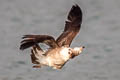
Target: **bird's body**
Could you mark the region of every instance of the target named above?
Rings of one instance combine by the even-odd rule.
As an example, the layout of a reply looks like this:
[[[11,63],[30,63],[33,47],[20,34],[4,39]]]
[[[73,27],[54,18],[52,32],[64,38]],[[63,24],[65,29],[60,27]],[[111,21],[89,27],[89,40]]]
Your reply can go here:
[[[38,48],[39,47],[33,47],[31,58],[33,63],[38,64],[32,67],[36,68],[34,67],[38,68],[42,66],[43,65],[50,66],[54,68],[55,69],[61,69],[63,66],[68,60],[73,58],[78,55],[82,52],[83,47],[78,48],[80,47],[73,48],[67,47],[56,48],[54,49],[49,49],[49,50],[45,52],[41,52]],[[32,58],[33,57],[35,58]]]
[[[39,68],[44,65],[47,66],[53,67],[55,69],[61,69],[67,61],[75,57],[76,56],[78,56],[82,51],[84,47],[80,47],[70,48],[70,45],[72,41],[76,35],[79,31],[81,26],[82,18],[82,13],[80,7],[77,5],[73,5],[73,6],[70,11],[68,15],[68,21],[66,21],[65,28],[62,34],[55,40],[52,36],[46,35],[24,35],[23,38],[24,39],[21,43],[20,49],[23,50],[27,48],[32,47],[31,52],[31,59],[33,64],[35,64],[34,68]],[[43,43],[49,46],[50,48],[46,51],[42,50],[38,44],[39,43]]]

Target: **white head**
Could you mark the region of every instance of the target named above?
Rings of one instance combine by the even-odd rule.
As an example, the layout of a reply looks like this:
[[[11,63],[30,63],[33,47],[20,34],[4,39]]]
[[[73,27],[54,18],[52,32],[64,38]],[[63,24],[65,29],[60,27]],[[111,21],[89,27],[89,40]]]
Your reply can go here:
[[[83,50],[83,48],[86,48],[83,46],[81,47],[77,47],[73,48],[63,47],[61,51],[60,50],[60,54],[64,57],[62,58],[66,61],[70,59],[70,58],[74,58],[74,57],[79,55]]]
[[[79,47],[71,48],[71,54],[70,58],[74,58],[74,57],[79,55],[83,50],[85,47],[83,46],[81,47]]]
[[[82,52],[85,47],[83,46],[81,47],[76,47],[72,49],[75,51],[79,54]]]

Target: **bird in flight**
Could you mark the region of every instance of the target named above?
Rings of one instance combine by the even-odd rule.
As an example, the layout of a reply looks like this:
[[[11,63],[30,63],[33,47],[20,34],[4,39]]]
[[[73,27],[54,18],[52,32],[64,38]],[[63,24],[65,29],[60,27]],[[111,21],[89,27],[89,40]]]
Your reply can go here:
[[[73,5],[69,13],[68,14],[67,21],[65,21],[65,26],[64,30],[60,36],[56,39],[54,37],[47,35],[25,35],[21,38],[24,40],[21,41],[20,50],[22,50],[26,49],[30,47],[32,47],[31,50],[31,60],[34,65],[33,67],[36,68],[41,68],[41,66],[49,66],[53,68],[54,69],[61,69],[65,64],[65,63],[71,59],[75,58],[74,57],[79,55],[83,50],[84,46],[71,48],[70,46],[72,41],[79,31],[81,27],[82,19],[82,12],[80,7],[76,4],[74,5]],[[40,48],[39,43],[43,43],[49,46],[49,49],[45,51],[46,50],[41,49],[41,46]]]

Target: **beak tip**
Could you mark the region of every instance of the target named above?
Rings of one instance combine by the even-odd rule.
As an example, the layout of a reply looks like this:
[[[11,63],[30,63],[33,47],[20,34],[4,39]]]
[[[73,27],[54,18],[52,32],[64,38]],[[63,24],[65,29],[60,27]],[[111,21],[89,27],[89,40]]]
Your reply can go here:
[[[85,48],[85,46],[81,47],[84,48]]]

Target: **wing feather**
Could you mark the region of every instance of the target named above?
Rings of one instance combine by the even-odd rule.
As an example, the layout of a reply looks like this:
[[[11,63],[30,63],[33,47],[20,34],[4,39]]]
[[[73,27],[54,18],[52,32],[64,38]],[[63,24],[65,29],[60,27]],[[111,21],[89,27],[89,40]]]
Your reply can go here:
[[[51,48],[55,48],[58,47],[58,46],[55,40],[52,36],[44,35],[25,35],[21,38],[23,38],[23,41],[21,41],[20,50],[24,50],[25,49],[33,46],[34,45],[35,45],[39,43],[44,43],[51,47]]]
[[[56,42],[57,42],[59,46],[70,46],[70,45],[72,41],[79,31],[81,26],[82,20],[82,12],[79,6],[76,4],[75,6],[74,4],[70,11],[68,15],[68,19],[67,17],[68,21],[66,21],[65,27],[63,33],[57,38]]]

